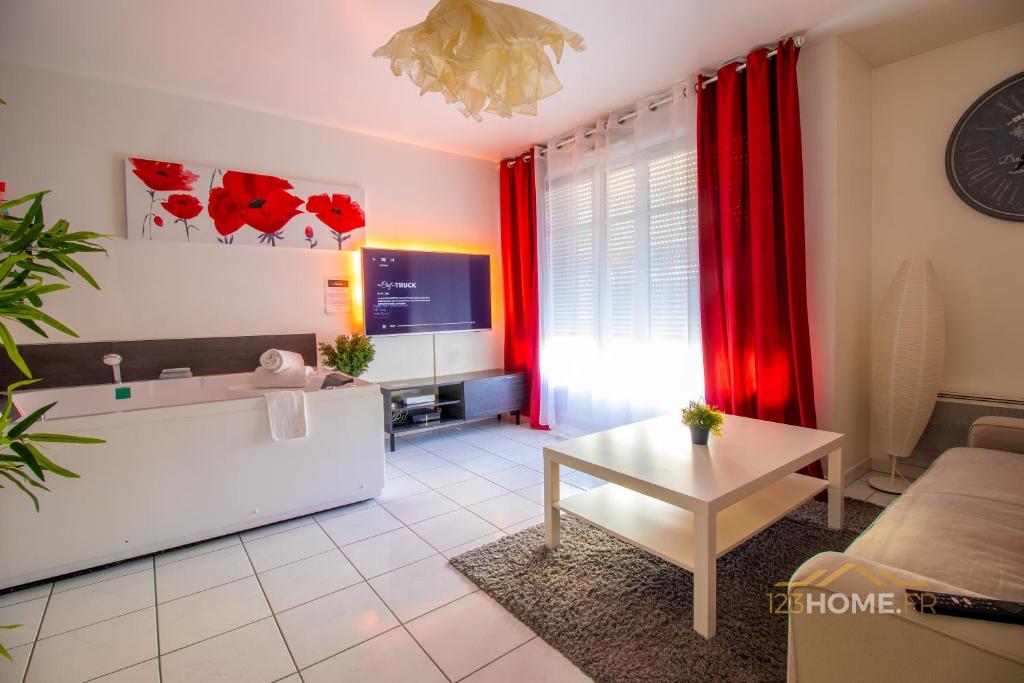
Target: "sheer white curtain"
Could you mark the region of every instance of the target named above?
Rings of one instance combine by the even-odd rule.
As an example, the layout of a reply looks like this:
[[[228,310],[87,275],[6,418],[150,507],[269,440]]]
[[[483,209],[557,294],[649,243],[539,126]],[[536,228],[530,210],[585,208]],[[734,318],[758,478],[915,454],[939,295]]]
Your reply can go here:
[[[666,94],[637,102],[636,115],[626,118],[627,110],[612,113],[591,126],[578,129],[569,141],[564,137],[548,142],[546,156],[537,155],[538,239],[541,307],[541,416],[548,424],[595,428],[617,426],[674,410],[703,393],[699,320],[694,97],[680,84],[671,91],[671,101],[659,103]]]

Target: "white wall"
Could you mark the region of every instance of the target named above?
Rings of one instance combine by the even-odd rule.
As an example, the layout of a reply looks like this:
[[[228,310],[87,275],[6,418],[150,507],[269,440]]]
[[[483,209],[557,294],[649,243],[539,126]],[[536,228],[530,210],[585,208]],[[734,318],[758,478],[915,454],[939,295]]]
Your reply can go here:
[[[501,302],[498,173],[496,164],[215,103],[0,62],[0,81],[8,106],[0,108],[0,179],[6,180],[8,198],[45,188],[54,190],[45,202],[48,219],[67,217],[73,226],[113,234],[108,256],[82,259],[104,287],[98,294],[82,286],[53,295],[47,310],[76,330],[84,340],[131,339],[311,332],[326,340],[352,328],[353,321],[323,313],[323,276],[345,274],[356,280],[355,257],[325,251],[255,248],[222,249],[217,245],[153,243],[125,239],[123,157],[133,156],[199,163],[360,186],[366,190],[369,245],[460,250],[491,254],[494,331],[436,335],[438,373],[501,367],[503,318]],[[433,374],[431,336],[376,339],[377,358],[367,377],[375,380]],[[41,341],[30,334],[18,334],[19,343]]]
[[[964,393],[1024,398],[1024,354],[1020,353],[1024,332],[1024,266],[1024,223],[1000,220],[976,212],[957,197],[945,176],[945,147],[956,122],[974,100],[998,82],[1024,69],[1024,22],[878,68],[874,72],[872,92],[874,216],[872,231],[872,296],[875,319],[886,290],[901,260],[916,257],[932,259],[943,296],[947,323],[947,355],[942,390]]]
[[[804,158],[805,201],[807,252],[808,301],[818,427],[847,434],[842,463],[849,477],[867,469],[870,422],[870,339],[871,105],[871,69],[839,38],[805,48],[798,63]]]
[[[908,258],[931,258],[944,300],[947,328],[947,351],[941,391],[1024,399],[1024,356],[1020,348],[1024,333],[1024,266],[1024,223],[999,220],[973,210],[956,196],[945,175],[945,147],[956,122],[974,100],[998,82],[1024,69],[1024,22],[878,68],[872,73],[873,179],[872,266],[871,281],[873,320],[877,319],[882,299],[901,260]],[[872,461],[881,470],[886,457],[880,445],[873,441]]]
[[[1018,348],[1024,333],[1024,309],[1017,300],[1024,289],[1024,224],[993,219],[971,209],[956,196],[945,177],[944,154],[947,140],[961,113],[989,87],[1024,68],[1024,24],[1018,24],[872,70],[845,42],[836,38],[805,48],[799,63],[804,150],[808,261],[808,297],[819,426],[848,434],[844,468],[860,471],[869,457],[878,470],[886,465],[871,429],[870,396],[871,342],[882,298],[901,259],[916,257],[930,258],[934,262],[946,304],[948,339],[944,390],[993,396],[1024,397],[1024,358]]]

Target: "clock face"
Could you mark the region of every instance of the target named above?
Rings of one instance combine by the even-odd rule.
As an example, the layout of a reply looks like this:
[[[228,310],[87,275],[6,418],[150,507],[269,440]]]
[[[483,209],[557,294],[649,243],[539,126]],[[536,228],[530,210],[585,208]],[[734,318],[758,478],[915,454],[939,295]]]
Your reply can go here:
[[[1024,221],[1024,73],[1020,73],[998,84],[971,105],[958,122],[947,145],[946,164],[947,175],[954,189],[961,198],[975,209],[991,216],[1008,220]]]

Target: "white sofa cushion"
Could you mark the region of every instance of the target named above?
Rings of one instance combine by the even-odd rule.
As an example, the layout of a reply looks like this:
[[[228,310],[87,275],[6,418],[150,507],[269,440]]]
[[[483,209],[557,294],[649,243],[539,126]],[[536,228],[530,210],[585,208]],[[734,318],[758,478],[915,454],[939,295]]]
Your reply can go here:
[[[924,476],[888,507],[871,528],[852,543],[845,553],[929,577],[971,592],[1007,600],[1024,601],[1024,456],[1007,452],[973,448],[955,448],[943,454]]]

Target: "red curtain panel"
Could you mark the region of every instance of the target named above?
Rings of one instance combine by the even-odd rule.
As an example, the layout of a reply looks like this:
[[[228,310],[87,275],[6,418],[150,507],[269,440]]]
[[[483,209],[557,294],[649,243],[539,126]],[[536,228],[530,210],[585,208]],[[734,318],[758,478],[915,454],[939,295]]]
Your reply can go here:
[[[516,158],[502,161],[500,169],[500,200],[502,256],[505,314],[505,343],[504,358],[506,371],[521,371],[525,374],[527,393],[523,414],[529,416],[531,428],[548,429],[540,420],[539,315],[537,252],[537,207],[534,168],[530,151]]]
[[[717,82],[698,85],[698,204],[701,320],[706,399],[728,413],[808,427],[816,427],[807,312],[801,139],[796,67],[798,50],[790,39],[779,44],[777,55],[769,60],[766,48],[750,53],[743,71],[734,62],[719,69]],[[819,477],[823,475],[819,462],[804,471]]]

